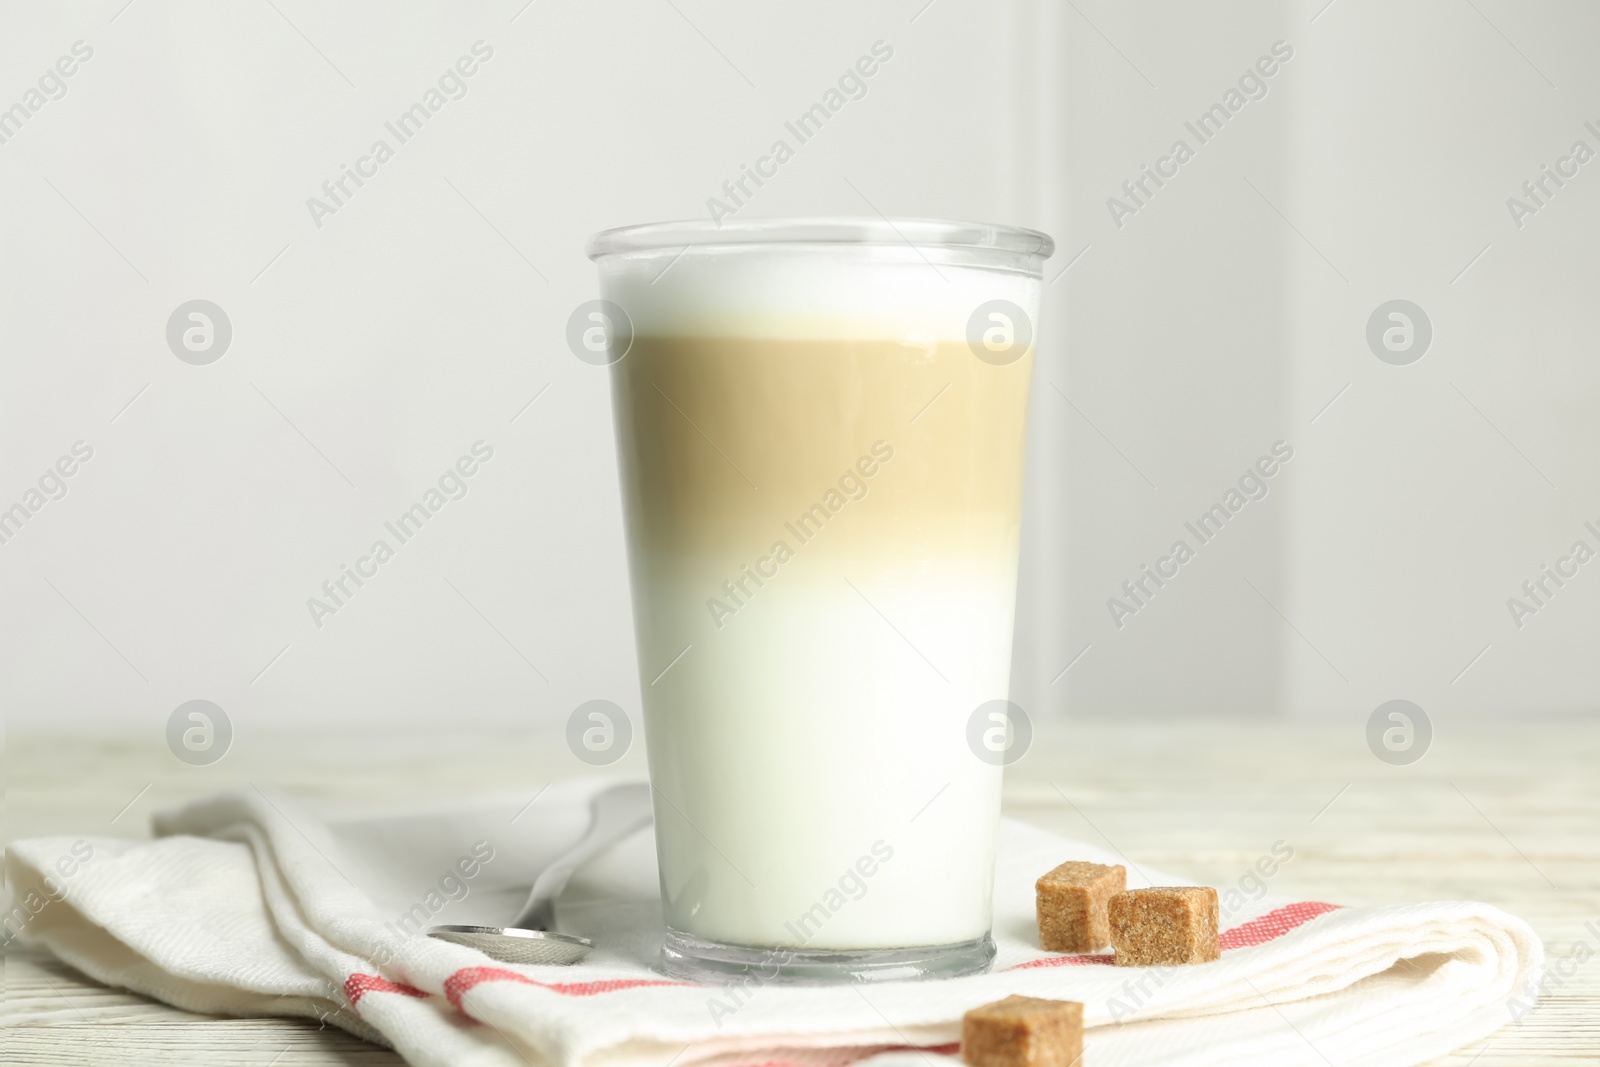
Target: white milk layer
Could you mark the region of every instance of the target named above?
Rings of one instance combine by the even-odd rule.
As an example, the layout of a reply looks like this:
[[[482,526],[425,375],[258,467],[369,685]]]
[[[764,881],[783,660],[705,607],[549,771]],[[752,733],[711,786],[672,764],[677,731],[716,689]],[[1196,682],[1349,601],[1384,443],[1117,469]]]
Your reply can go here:
[[[672,928],[706,938],[745,945],[846,949],[948,944],[980,938],[990,931],[994,836],[1001,793],[1001,767],[981,761],[967,745],[968,721],[979,704],[1007,695],[1012,633],[1014,558],[983,561],[924,560],[902,569],[807,567],[803,549],[711,634],[704,625],[664,626],[641,633],[642,661],[660,671],[687,647],[680,660],[648,686],[646,717],[666,921]],[[704,588],[681,590],[685,599],[698,604]]]

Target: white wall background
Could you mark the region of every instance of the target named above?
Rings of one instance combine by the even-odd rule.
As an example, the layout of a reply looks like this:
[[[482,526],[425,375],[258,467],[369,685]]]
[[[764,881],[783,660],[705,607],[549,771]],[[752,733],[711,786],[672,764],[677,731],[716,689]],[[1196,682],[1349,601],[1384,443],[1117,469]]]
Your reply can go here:
[[[1581,538],[1600,550],[1600,464],[1597,224],[1600,220],[1600,165],[1589,163],[1519,229],[1505,202],[1581,139],[1600,152],[1600,72],[1590,55],[1600,31],[1594,4],[1308,2],[1181,5],[1086,3],[1044,8],[1045,125],[1055,151],[1041,204],[1065,252],[1056,266],[1087,252],[1058,283],[1048,331],[1074,412],[1042,388],[1037,456],[1054,466],[1034,497],[1037,617],[1033,703],[1087,713],[1290,710],[1366,716],[1385,699],[1410,698],[1434,714],[1593,710],[1600,701],[1600,566],[1588,566],[1519,629],[1505,602]],[[1278,438],[1297,449],[1266,502],[1251,505],[1144,610],[1117,629],[1103,604]],[[1173,142],[1236,78],[1278,39],[1294,49],[1262,100],[1251,102],[1137,214],[1114,226],[1105,201]],[[1436,336],[1420,362],[1396,367],[1377,360],[1363,337],[1368,316],[1396,297],[1422,306]],[[1083,658],[1052,686],[1047,680],[1084,648]]]
[[[95,454],[0,550],[0,698],[10,727],[161,730],[179,702],[204,697],[226,708],[238,733],[281,726],[527,723],[556,740],[571,708],[596,696],[639,707],[605,372],[575,360],[563,342],[567,314],[596,291],[583,240],[608,225],[691,216],[878,39],[895,58],[745,209],[751,215],[850,213],[972,218],[1037,226],[1057,237],[1036,392],[1015,697],[1034,714],[1335,713],[1362,720],[1379,701],[1405,696],[1440,714],[1594,708],[1600,700],[1600,560],[1588,565],[1518,630],[1504,601],[1600,521],[1600,369],[1596,365],[1600,159],[1587,165],[1519,230],[1504,201],[1580,138],[1600,152],[1599,8],[1575,2],[1524,9],[1505,0],[1223,4],[947,0],[754,8],[711,0],[410,5],[111,0],[7,10],[0,33],[0,109],[17,102],[81,39],[94,53],[0,148],[0,509],[16,502],[79,439]],[[1296,456],[1196,559],[1119,630],[1104,604],[1280,438]],[[320,629],[305,604],[478,439],[495,448],[463,499],[451,503]],[[320,229],[305,204],[480,39],[495,50],[466,86]],[[1279,39],[1295,57],[1135,215],[1113,224],[1105,201],[1158,156]],[[1435,338],[1419,363],[1391,367],[1366,347],[1366,318],[1393,297],[1424,307]],[[225,309],[234,338],[219,362],[192,367],[166,347],[167,317],[196,297]]]

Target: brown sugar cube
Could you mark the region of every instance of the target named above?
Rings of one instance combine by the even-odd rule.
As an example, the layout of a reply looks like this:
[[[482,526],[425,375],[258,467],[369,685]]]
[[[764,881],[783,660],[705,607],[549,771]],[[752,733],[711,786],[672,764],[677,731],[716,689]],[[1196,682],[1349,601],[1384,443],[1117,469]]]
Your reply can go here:
[[[1218,934],[1219,908],[1217,891],[1209,887],[1157,887],[1122,892],[1109,902],[1110,932],[1117,966],[1164,966],[1214,961],[1220,957]]]
[[[1036,907],[1040,946],[1047,951],[1069,953],[1089,953],[1098,951],[1111,942],[1108,907],[1111,898],[1126,889],[1126,871],[1122,865],[1109,866],[1080,861],[1068,861],[1051,870],[1036,881]]]
[[[972,1067],[1079,1067],[1083,1049],[1083,1004],[1076,1002],[1052,1000],[1013,995],[966,1012],[962,1022],[961,1052],[964,1062]]]

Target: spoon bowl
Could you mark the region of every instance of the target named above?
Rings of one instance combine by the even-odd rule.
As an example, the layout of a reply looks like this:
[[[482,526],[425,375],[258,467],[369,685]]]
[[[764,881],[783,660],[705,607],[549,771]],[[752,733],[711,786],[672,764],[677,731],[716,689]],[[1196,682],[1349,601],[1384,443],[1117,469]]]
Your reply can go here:
[[[593,947],[593,941],[581,936],[511,927],[495,927],[464,925],[441,925],[428,929],[429,936],[473,948],[504,962],[529,965],[570,965],[584,958]]]

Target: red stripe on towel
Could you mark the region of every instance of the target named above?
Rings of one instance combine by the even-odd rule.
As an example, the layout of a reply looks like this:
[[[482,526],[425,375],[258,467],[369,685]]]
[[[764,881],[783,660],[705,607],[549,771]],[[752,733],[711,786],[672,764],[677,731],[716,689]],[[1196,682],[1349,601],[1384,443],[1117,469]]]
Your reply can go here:
[[[346,980],[343,987],[345,995],[351,1005],[357,1004],[364,995],[370,992],[386,992],[421,998],[429,996],[425,992],[412,986],[393,982],[376,975],[357,973],[353,973]]]
[[[1295,903],[1275,910],[1224,932],[1219,939],[1220,947],[1223,951],[1263,944],[1279,937],[1323,914],[1340,909],[1339,905],[1311,901]]]
[[[452,1005],[458,1010],[462,1010],[461,999],[466,993],[479,984],[491,981],[506,981],[536,986],[558,993],[571,996],[588,996],[635,988],[659,986],[683,986],[691,984],[665,980],[621,979],[568,983],[547,983],[537,981],[517,972],[494,967],[472,967],[459,970],[450,976],[444,983],[445,994]]]
[[[694,983],[681,982],[666,980],[617,979],[575,983],[558,983],[546,984],[545,988],[567,995],[576,996],[587,996],[601,994],[625,989],[660,986],[690,986]]]
[[[463,996],[477,985],[487,981],[507,981],[533,985],[539,984],[519,973],[499,968],[485,967],[473,967],[460,969],[445,980],[444,991],[450,1003],[459,1011],[463,1010],[461,1002]]]
[[[1111,954],[1095,954],[1091,955],[1072,955],[1048,957],[1025,962],[1006,969],[1011,970],[1080,965],[1112,965],[1115,957]]]
[[[1340,908],[1342,906],[1320,902],[1299,902],[1279,908],[1260,917],[1223,932],[1219,939],[1220,949],[1224,951],[1265,944],[1322,915]],[[1110,965],[1114,963],[1114,954],[1050,956],[1016,965],[1006,970],[1079,965]]]

